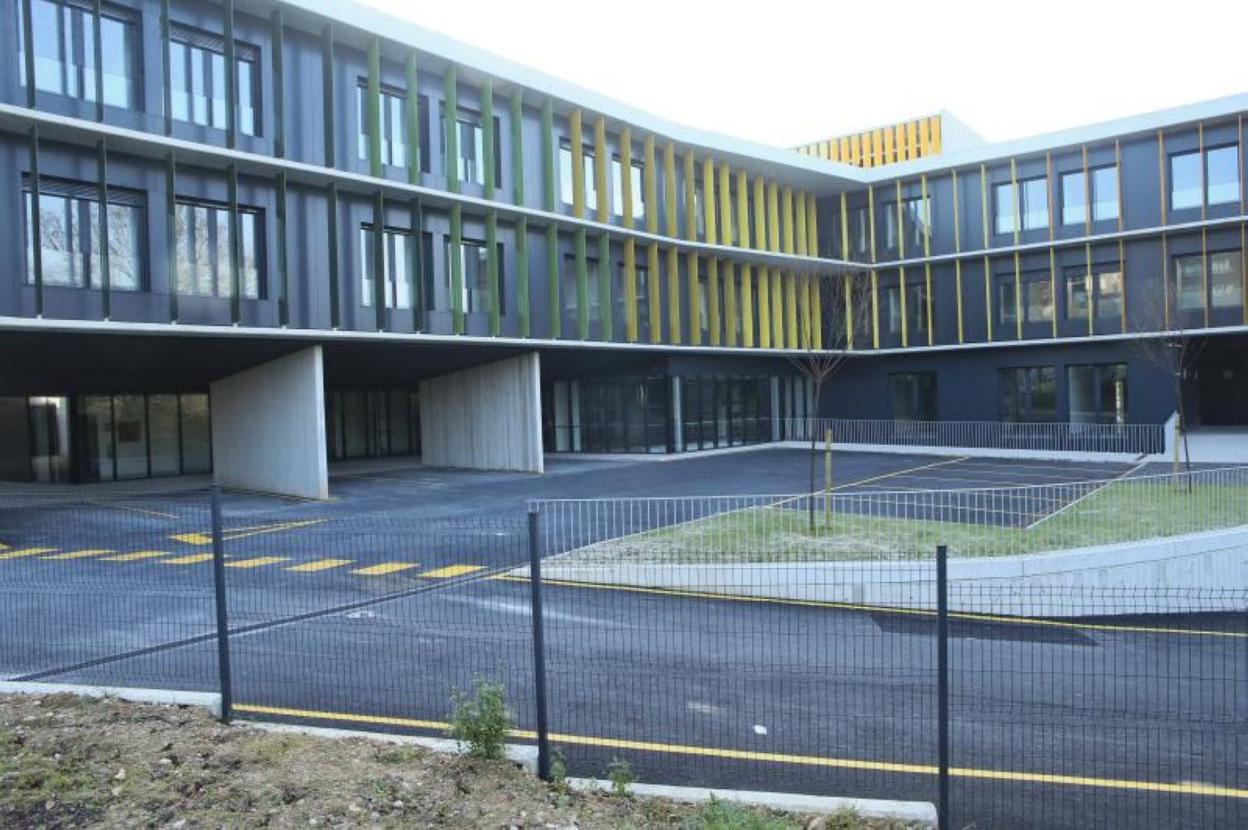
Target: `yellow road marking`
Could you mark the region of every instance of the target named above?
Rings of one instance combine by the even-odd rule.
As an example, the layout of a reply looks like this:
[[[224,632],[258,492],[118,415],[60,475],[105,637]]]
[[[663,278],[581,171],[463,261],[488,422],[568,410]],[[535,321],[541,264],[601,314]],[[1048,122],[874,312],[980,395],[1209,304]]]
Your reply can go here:
[[[317,572],[343,566],[351,563],[355,560],[343,559],[329,559],[316,560],[287,568],[288,571],[305,573],[310,572]]]
[[[146,550],[105,557],[98,561],[119,562],[127,562],[155,558],[169,556],[169,551],[160,551]]]
[[[324,519],[307,520],[225,529],[222,534],[224,541],[230,541],[263,534],[273,533],[296,529],[322,523]],[[213,541],[211,533],[193,532],[171,535],[171,540],[193,545],[210,545]]]
[[[3,543],[0,543],[0,551],[8,550],[9,546]]]
[[[282,562],[289,561],[291,557],[273,556],[263,556],[248,559],[238,560],[226,563],[223,567],[244,569],[248,569],[266,566]]]
[[[940,771],[936,765],[754,751],[669,743],[551,733],[550,740],[559,743],[633,750],[649,752],[754,761],[908,774],[935,775]],[[1248,799],[1248,789],[1192,782],[1162,782],[1094,777],[1025,771],[954,767],[949,772],[955,777],[1113,789]],[[362,723],[444,731],[450,726],[444,722],[387,716],[363,715],[237,703],[232,707],[236,711],[267,715]],[[537,739],[534,731],[514,729],[509,732],[510,737],[528,740]]]
[[[94,557],[114,553],[114,551],[109,549],[88,549],[58,554],[43,557],[41,558],[52,560],[67,560]]]
[[[418,567],[420,563],[388,562],[353,570],[351,573],[359,575],[372,576],[376,576],[389,574]]]
[[[42,554],[55,552],[58,549],[52,548],[23,548],[25,549],[10,550],[4,553],[0,553],[0,560],[14,559],[35,556]]]
[[[214,554],[208,553],[199,553],[162,560],[161,564],[172,565],[187,565],[196,564],[211,560]]]
[[[762,597],[734,594],[720,594],[715,592],[600,583],[544,578],[542,583],[567,587],[651,594],[720,601],[783,605],[926,617],[936,617],[935,610],[916,609],[843,602]],[[950,619],[1072,629],[1128,633],[1150,633],[1233,638],[1248,638],[1248,632],[1092,623],[1073,622],[1026,617],[967,612],[949,612]],[[489,577],[495,580],[528,583],[529,577],[504,574]]]
[[[484,570],[484,566],[456,564],[447,566],[419,574],[422,577],[436,579],[444,579]]]

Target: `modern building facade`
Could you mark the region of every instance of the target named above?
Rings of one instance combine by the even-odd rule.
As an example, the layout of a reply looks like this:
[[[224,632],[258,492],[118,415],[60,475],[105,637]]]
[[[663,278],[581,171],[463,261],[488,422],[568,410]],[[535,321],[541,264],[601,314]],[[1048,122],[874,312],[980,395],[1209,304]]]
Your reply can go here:
[[[782,439],[784,419],[819,414],[866,418],[1160,424],[1178,408],[1172,377],[1149,353],[1165,342],[1199,343],[1182,386],[1191,423],[1248,423],[1248,318],[1245,305],[1244,95],[1003,144],[986,144],[947,113],[790,149],[759,146],[673,124],[364,7],[324,0],[195,2],[179,0],[0,0],[0,211],[13,219],[0,225],[0,479],[83,481],[207,471],[244,486],[256,483],[244,465],[279,465],[314,452],[327,459],[418,453],[451,465],[541,469],[544,452],[680,452]],[[853,355],[815,403],[802,365],[827,349]],[[269,488],[323,495],[306,481]]]

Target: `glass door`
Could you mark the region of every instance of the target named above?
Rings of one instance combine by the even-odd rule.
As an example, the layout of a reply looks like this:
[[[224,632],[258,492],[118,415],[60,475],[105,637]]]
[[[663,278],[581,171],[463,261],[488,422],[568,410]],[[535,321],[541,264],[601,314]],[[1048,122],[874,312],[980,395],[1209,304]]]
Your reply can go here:
[[[36,482],[47,483],[59,482],[68,480],[69,461],[68,419],[68,400],[64,397],[31,397],[28,402],[31,442],[31,460],[33,477]]]

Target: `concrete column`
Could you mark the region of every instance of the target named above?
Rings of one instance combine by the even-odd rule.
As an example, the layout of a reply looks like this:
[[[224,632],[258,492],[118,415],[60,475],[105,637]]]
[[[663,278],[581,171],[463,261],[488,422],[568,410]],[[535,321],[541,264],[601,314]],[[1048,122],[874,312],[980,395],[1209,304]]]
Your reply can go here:
[[[315,499],[328,499],[328,482],[322,347],[314,346],[212,383],[210,387],[214,480],[224,486]]]
[[[772,441],[775,442],[782,440],[781,408],[780,395],[780,379],[777,375],[770,378],[771,384],[771,405]]]
[[[531,353],[420,382],[419,392],[423,463],[432,466],[535,472],[544,472],[542,438],[539,354]]]
[[[681,377],[674,374],[671,378],[671,415],[673,428],[672,432],[673,438],[673,451],[677,453],[684,451],[682,390]]]

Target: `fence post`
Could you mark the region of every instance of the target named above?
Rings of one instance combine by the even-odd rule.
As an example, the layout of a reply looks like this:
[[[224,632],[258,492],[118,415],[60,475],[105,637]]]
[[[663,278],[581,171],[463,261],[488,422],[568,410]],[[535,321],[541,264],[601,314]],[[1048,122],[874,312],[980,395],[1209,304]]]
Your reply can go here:
[[[538,773],[540,778],[547,781],[551,779],[545,672],[541,574],[541,560],[539,548],[539,511],[537,506],[531,504],[528,513],[532,633],[535,693],[535,705],[538,758]]]
[[[232,688],[228,636],[228,613],[225,582],[221,490],[220,485],[212,485],[211,490],[211,507],[214,591],[216,616],[218,673],[221,702],[221,720],[229,723],[232,713]]]
[[[938,763],[938,827],[942,830],[951,827],[949,820],[950,809],[949,766],[949,692],[947,546],[939,545],[936,552],[937,576],[937,629]]]

